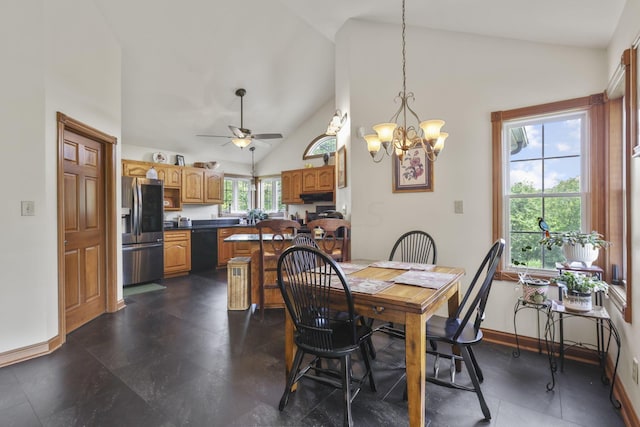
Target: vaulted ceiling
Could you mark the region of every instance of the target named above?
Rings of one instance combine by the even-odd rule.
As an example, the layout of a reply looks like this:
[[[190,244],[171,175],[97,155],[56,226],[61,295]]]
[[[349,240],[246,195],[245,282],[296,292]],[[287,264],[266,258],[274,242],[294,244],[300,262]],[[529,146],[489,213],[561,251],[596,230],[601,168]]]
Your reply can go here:
[[[241,86],[248,91],[244,99],[244,126],[256,133],[280,132],[286,137],[322,106],[334,98],[334,37],[339,28],[349,19],[400,24],[401,0],[189,0],[180,2],[168,0],[93,0],[122,46],[122,143],[200,155],[199,159],[251,163],[248,150],[240,150],[224,138],[203,138],[196,134],[232,135],[227,125],[240,126],[240,100],[234,93]],[[607,48],[626,0],[407,0],[407,25],[554,44]],[[256,161],[260,159],[281,140],[271,140],[272,145],[256,142]]]

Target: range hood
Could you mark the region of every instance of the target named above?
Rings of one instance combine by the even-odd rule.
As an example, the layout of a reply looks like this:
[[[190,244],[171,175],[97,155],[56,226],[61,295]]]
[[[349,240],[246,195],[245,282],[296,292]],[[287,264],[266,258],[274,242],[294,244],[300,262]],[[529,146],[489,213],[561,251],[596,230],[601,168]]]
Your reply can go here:
[[[300,194],[300,198],[306,203],[318,202],[323,201],[333,201],[334,193],[332,192],[321,192],[317,193],[304,193]]]

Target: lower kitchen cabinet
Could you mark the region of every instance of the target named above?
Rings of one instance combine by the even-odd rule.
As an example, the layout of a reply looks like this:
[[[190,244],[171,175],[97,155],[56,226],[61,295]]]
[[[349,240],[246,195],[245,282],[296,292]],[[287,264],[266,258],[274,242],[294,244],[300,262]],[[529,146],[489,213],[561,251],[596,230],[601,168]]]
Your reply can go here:
[[[235,234],[257,234],[257,229],[254,227],[239,227],[222,228],[218,229],[218,267],[225,267],[228,261],[232,258],[239,256],[244,256],[249,257],[253,248],[251,242],[224,242],[224,239]]]
[[[191,269],[191,234],[190,230],[173,230],[164,232],[164,277],[166,278],[179,276],[188,274]]]

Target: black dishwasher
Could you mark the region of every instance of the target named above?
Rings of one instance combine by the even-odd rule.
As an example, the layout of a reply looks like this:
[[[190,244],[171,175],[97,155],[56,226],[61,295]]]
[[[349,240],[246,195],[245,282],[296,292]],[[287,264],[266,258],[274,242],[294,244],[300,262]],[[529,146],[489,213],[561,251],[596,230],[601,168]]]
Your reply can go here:
[[[195,272],[215,269],[217,265],[217,228],[192,228],[191,251],[191,271]]]

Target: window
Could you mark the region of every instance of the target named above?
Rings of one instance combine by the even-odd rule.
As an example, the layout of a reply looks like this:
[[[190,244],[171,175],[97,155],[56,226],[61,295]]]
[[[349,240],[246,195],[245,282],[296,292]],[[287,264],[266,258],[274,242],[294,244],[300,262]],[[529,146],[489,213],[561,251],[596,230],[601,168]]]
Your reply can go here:
[[[251,178],[231,177],[225,177],[224,182],[224,203],[222,206],[222,213],[227,214],[245,214],[250,209],[252,209],[253,205],[251,198]]]
[[[284,212],[286,206],[282,204],[281,189],[281,177],[269,177],[260,179],[260,194],[259,205],[262,210],[269,213]]]
[[[555,275],[555,263],[564,259],[558,247],[549,252],[538,243],[543,236],[538,224],[538,218],[543,217],[553,231],[590,230],[604,230],[602,210],[595,201],[602,190],[594,185],[594,175],[603,169],[595,157],[593,148],[598,141],[603,141],[602,118],[604,96],[600,94],[594,96],[508,111],[492,113],[494,165],[494,238],[505,238],[508,250],[502,260],[498,277],[502,279],[517,280],[516,266],[525,263],[531,272],[543,275]],[[532,247],[530,251],[521,251],[528,246]]]
[[[303,160],[314,158],[318,158],[323,157],[325,153],[334,156],[337,148],[337,141],[336,136],[332,136],[323,134],[314,139],[308,146],[305,151],[303,155]]]

